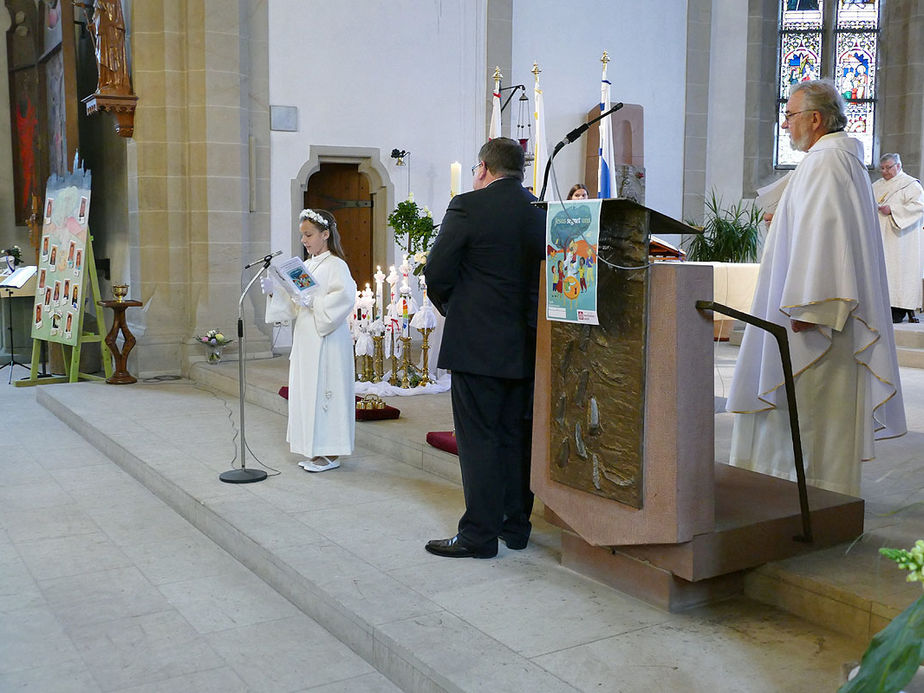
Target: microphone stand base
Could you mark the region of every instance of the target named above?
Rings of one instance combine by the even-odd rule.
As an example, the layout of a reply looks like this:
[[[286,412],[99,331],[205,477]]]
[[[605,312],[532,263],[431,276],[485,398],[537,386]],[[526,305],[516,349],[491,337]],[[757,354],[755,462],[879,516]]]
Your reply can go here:
[[[250,483],[262,481],[268,477],[266,471],[255,469],[245,469],[234,469],[224,472],[219,475],[219,479],[223,482],[230,483]]]

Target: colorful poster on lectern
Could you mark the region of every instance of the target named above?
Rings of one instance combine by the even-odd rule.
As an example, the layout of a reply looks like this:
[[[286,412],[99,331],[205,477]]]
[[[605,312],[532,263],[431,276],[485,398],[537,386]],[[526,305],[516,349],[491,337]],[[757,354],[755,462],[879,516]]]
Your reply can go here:
[[[78,168],[75,172],[64,177],[53,175],[48,180],[43,211],[43,230],[39,256],[37,288],[32,319],[32,338],[45,340],[75,346],[80,336],[80,319],[84,301],[84,281],[88,240],[88,220],[90,201],[91,173]]]
[[[597,325],[597,281],[598,243],[602,200],[548,201],[546,240],[546,315],[549,320]]]

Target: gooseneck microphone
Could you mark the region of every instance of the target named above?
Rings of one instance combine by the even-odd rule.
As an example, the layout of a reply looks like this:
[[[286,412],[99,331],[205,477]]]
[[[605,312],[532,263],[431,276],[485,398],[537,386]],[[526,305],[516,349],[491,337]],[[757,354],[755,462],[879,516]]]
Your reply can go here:
[[[553,151],[548,160],[545,170],[543,184],[539,200],[543,200],[546,191],[550,169],[551,161],[563,147],[577,140],[582,134],[588,130],[591,125],[599,121],[620,109],[625,105],[621,102],[618,102],[606,111],[579,126],[571,131],[559,142],[555,146]]]
[[[268,265],[271,259],[282,254],[283,250],[280,250],[266,255],[261,258],[251,262],[245,265],[243,269],[249,269],[249,268],[258,264],[266,264]]]

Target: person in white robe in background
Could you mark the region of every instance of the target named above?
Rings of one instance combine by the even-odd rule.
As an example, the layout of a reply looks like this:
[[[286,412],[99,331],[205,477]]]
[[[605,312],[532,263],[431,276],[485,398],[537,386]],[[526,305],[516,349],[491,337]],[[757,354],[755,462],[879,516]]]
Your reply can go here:
[[[826,489],[855,496],[860,492],[860,462],[873,456],[873,438],[895,437],[907,432],[889,305],[882,246],[878,233],[876,206],[863,160],[861,143],[843,133],[846,122],[843,100],[829,81],[800,82],[791,92],[783,127],[788,129],[794,148],[808,153],[792,173],[773,216],[764,250],[751,313],[788,329],[807,482]],[[782,366],[775,339],[768,333],[750,325],[745,330],[728,399],[727,410],[736,413],[729,464],[792,480],[796,478]]]
[[[268,294],[267,315],[272,321],[295,320],[292,349],[290,355],[287,440],[292,452],[307,457],[299,464],[308,472],[320,472],[340,467],[338,457],[352,454],[355,435],[355,413],[353,344],[347,321],[355,305],[356,285],[345,262],[335,219],[328,211],[305,209],[300,214],[301,240],[310,257],[304,264],[319,284],[303,294],[301,303],[297,303],[269,277],[262,279],[263,292]]]
[[[880,157],[881,179],[873,182],[873,190],[878,206],[878,217],[884,250],[893,323],[902,322],[907,314],[909,322],[918,322],[914,312],[922,306],[922,250],[921,235],[924,224],[924,189],[920,182],[903,171],[899,154],[891,153]]]

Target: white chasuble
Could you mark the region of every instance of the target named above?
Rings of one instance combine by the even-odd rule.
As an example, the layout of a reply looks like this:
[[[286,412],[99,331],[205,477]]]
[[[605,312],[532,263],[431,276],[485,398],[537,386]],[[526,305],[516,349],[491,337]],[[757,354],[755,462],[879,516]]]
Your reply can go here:
[[[282,289],[273,294],[268,306],[275,319],[286,313],[295,319],[292,350],[290,356],[287,440],[293,453],[308,457],[349,455],[353,452],[355,431],[354,363],[352,338],[347,320],[355,305],[356,286],[344,261],[327,251],[304,263],[318,283],[311,306],[296,305]]]
[[[890,306],[912,310],[922,308],[922,249],[921,236],[924,223],[924,189],[919,181],[902,171],[889,180],[881,179],[873,183],[873,190],[878,205],[889,205],[891,215],[878,214],[878,218],[884,250],[889,289]]]
[[[851,495],[859,494],[859,461],[872,457],[872,438],[894,437],[906,433],[906,428],[876,208],[862,156],[862,144],[840,132],[823,136],[794,170],[780,200],[766,240],[751,314],[787,328],[796,387],[798,410],[805,462],[811,484]],[[796,479],[781,362],[775,338],[750,324],[746,328],[728,398],[727,410],[736,413],[730,464],[792,480]],[[791,328],[791,319],[814,323],[818,327],[794,333]]]

